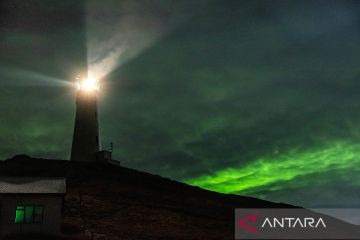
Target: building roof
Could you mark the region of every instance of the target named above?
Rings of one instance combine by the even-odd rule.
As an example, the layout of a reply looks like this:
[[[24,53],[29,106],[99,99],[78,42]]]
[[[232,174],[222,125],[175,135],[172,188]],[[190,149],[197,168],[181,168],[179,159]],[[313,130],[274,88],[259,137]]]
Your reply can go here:
[[[0,177],[0,194],[60,194],[66,192],[66,182],[65,178],[26,178],[4,177]]]

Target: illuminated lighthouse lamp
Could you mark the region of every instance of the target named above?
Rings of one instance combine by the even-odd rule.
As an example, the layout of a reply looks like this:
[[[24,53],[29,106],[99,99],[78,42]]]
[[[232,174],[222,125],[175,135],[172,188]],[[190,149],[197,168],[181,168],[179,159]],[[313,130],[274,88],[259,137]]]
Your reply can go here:
[[[78,76],[76,79],[77,83],[77,90],[82,90],[87,92],[98,91],[99,89],[99,81],[92,78],[88,78],[82,79]]]

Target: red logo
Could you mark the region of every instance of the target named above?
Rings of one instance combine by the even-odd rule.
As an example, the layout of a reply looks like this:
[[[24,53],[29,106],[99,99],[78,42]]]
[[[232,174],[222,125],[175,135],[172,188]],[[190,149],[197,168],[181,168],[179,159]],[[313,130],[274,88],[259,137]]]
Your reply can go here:
[[[237,221],[237,224],[243,228],[244,228],[249,231],[253,233],[257,233],[257,230],[254,228],[256,225],[257,214],[252,214],[254,215],[251,215],[243,219]],[[248,221],[252,222],[249,224],[252,226],[246,225],[246,222],[250,222]]]

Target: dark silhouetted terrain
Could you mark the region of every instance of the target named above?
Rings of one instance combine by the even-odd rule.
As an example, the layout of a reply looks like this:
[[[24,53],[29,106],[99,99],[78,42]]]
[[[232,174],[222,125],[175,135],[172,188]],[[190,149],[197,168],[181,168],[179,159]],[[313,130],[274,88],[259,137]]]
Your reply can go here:
[[[234,208],[269,208],[292,207],[284,204],[278,204],[247,197],[216,193],[146,173],[122,167],[105,164],[76,163],[67,161],[35,159],[21,155],[0,163],[0,175],[13,176],[28,176],[67,177],[67,193],[65,197],[64,220],[64,232],[93,235],[93,239],[134,239],[138,240],[159,239],[169,240],[176,239],[234,239]]]

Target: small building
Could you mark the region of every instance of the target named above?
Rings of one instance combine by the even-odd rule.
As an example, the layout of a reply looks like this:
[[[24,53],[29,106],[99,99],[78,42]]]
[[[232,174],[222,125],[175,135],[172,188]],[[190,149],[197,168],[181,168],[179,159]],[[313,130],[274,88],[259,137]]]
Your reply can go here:
[[[17,178],[10,177],[6,178],[0,178],[0,235],[2,236],[14,234],[25,234],[30,233],[52,235],[59,235],[62,221],[63,204],[63,200],[66,189],[66,182],[64,178]]]
[[[112,152],[113,151],[103,150],[96,153],[96,161],[100,163],[112,164],[113,165],[120,166],[120,161],[119,161],[112,159]]]

